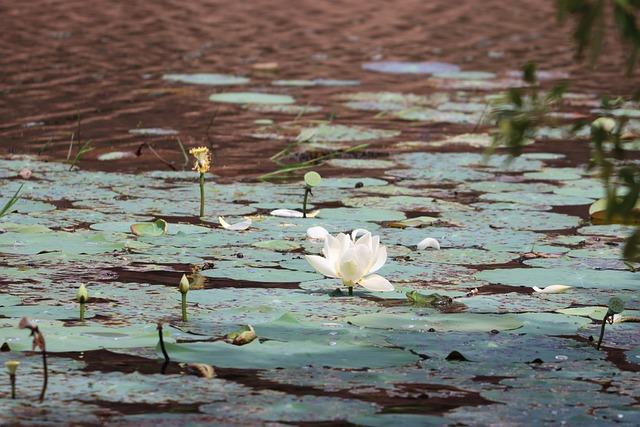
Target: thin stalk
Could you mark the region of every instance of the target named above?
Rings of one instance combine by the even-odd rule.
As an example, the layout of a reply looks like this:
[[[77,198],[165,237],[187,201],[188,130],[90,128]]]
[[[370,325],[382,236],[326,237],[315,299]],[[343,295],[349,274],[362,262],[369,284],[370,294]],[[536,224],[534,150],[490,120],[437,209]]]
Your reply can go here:
[[[606,323],[609,317],[613,314],[608,310],[602,321],[600,334],[599,339],[597,345],[597,349],[600,350],[601,344],[604,336],[605,328]]]
[[[48,372],[47,355],[44,337],[38,330],[37,332],[40,336],[41,343],[43,368],[44,374],[42,390],[39,398],[40,402],[43,402],[46,393],[48,382]]]
[[[353,296],[353,288],[354,287],[350,286],[348,288],[348,294],[349,296]]]
[[[184,171],[187,166],[188,166],[189,162],[189,158],[183,144],[178,136],[177,140],[185,161],[184,162],[182,168]]]
[[[16,398],[16,375],[14,374],[10,374],[11,390],[11,398],[14,399]]]
[[[80,303],[80,310],[79,319],[82,323],[85,319],[85,303]]]
[[[303,218],[306,218],[307,216],[307,207],[308,195],[311,194],[311,188],[307,186],[305,186],[305,190],[303,202]]]
[[[182,311],[182,320],[183,322],[187,322],[188,321],[187,310],[187,293],[182,293],[182,301],[181,305]]]
[[[199,181],[200,191],[200,218],[204,218],[204,189],[205,177],[204,173],[200,173]]]
[[[158,330],[160,347],[163,354],[165,360],[165,364],[168,364],[170,361],[170,359],[166,349],[163,337],[163,328],[161,323],[158,323],[157,330]]]

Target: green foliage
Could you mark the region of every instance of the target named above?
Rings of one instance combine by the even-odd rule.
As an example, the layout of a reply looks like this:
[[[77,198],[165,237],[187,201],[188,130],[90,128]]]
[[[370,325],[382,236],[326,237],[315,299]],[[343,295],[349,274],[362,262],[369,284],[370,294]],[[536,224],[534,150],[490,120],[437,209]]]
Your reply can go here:
[[[607,6],[612,10],[615,26],[624,46],[624,50],[627,54],[627,73],[631,73],[637,61],[637,57],[640,50],[640,30],[636,21],[636,16],[640,11],[640,0],[557,0],[558,16],[563,23],[569,15],[575,18],[576,22],[573,32],[573,37],[577,44],[577,54],[580,59],[584,56],[585,51],[589,51],[590,62],[594,63],[601,54],[605,37]]]
[[[505,146],[513,157],[519,156],[528,139],[533,138],[535,130],[539,127],[549,122],[548,113],[554,109],[561,100],[566,87],[563,83],[553,87],[549,92],[543,93],[539,90],[536,77],[536,69],[535,64],[529,63],[523,67],[523,80],[529,85],[524,88],[513,88],[494,101],[491,107],[489,118],[490,122],[494,124],[496,129],[493,133],[493,143],[487,152],[492,153],[497,147]]]

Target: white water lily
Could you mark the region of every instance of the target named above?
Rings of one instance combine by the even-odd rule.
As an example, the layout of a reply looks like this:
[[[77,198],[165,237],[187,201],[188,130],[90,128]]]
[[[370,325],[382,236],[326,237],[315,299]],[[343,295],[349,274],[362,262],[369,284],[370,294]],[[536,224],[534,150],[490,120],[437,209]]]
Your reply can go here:
[[[438,241],[434,238],[429,237],[422,240],[422,241],[418,243],[417,248],[419,250],[423,250],[427,248],[434,248],[438,250],[440,249],[440,245]]]
[[[282,217],[295,218],[302,218],[303,214],[302,212],[290,209],[277,209],[270,212],[272,216]],[[315,210],[316,211],[307,212],[307,217],[312,218],[318,215],[319,211]]]
[[[324,240],[329,234],[329,232],[323,227],[319,226],[315,226],[307,229],[306,233],[308,238],[313,239],[320,240]]]
[[[251,219],[247,219],[243,221],[234,224],[230,224],[226,221],[225,221],[223,217],[218,217],[218,220],[221,226],[225,229],[235,231],[240,231],[248,229],[251,225],[252,223]]]
[[[386,247],[380,244],[379,236],[373,236],[367,230],[355,230],[352,236],[356,236],[364,231],[363,235],[357,239],[340,232],[336,237],[327,234],[322,252],[324,256],[309,255],[305,257],[315,270],[327,277],[341,279],[344,285],[348,287],[350,292],[355,285],[359,285],[371,291],[393,291],[394,287],[387,279],[375,273],[385,264],[387,257]]]
[[[562,293],[566,292],[573,287],[565,285],[551,285],[544,288],[541,288],[534,286],[533,289],[536,293],[543,293],[547,294]]]

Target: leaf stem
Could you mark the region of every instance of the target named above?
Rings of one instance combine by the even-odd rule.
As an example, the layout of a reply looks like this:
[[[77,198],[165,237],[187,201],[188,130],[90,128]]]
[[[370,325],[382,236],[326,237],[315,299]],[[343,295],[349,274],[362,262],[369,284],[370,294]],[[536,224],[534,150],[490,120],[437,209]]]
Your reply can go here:
[[[305,190],[303,202],[303,218],[306,218],[307,216],[307,209],[308,195],[311,194],[311,189],[309,186],[305,186]]]

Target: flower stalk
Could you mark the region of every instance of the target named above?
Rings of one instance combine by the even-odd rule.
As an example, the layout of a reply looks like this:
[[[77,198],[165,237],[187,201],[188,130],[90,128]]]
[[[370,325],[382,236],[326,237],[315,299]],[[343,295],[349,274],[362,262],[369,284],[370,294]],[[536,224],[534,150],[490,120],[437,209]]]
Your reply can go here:
[[[16,398],[16,373],[17,369],[21,362],[13,360],[8,360],[10,361],[5,362],[5,366],[8,372],[10,377],[11,389],[11,398],[14,399]]]
[[[43,401],[46,393],[48,382],[48,370],[46,345],[44,336],[37,326],[24,316],[19,323],[19,329],[29,329],[31,332],[30,336],[33,338],[32,345],[32,350],[35,351],[38,347],[41,350],[43,367],[43,383],[39,399],[40,403]]]
[[[204,147],[199,147],[190,149],[189,152],[195,159],[193,170],[199,172],[200,201],[199,218],[204,217],[204,207],[205,199],[204,194],[205,174],[210,170],[212,157],[208,148],[203,146]]]

